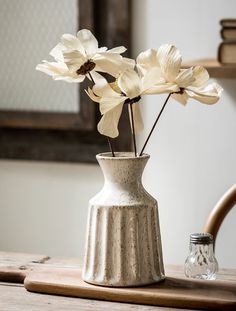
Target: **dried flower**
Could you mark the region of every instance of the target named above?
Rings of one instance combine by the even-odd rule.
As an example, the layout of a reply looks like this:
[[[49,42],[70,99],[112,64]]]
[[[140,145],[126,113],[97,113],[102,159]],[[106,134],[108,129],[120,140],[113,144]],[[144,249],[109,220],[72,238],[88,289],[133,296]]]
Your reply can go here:
[[[168,93],[168,96],[163,105],[154,123],[141,151],[140,155],[142,154],[159,119],[170,97],[174,98],[183,105],[187,104],[188,99],[192,98],[204,104],[215,104],[219,99],[223,89],[216,83],[207,84],[209,79],[208,73],[203,67],[198,66],[185,69],[181,69],[182,58],[179,51],[175,46],[167,44],[161,46],[158,50],[150,49],[139,54],[137,58],[136,65],[137,73],[135,70],[135,61],[131,59],[120,56],[126,49],[122,46],[114,48],[109,50],[105,47],[99,48],[97,40],[89,30],[83,29],[78,32],[76,36],[65,34],[62,36],[61,41],[49,54],[54,57],[55,62],[44,61],[35,68],[51,76],[56,80],[63,80],[69,82],[82,82],[87,76],[95,85],[86,91],[88,95],[93,101],[98,103],[102,117],[98,125],[98,131],[102,134],[108,137],[109,145],[114,157],[114,152],[109,137],[114,138],[119,135],[118,125],[124,105],[128,104],[131,128],[133,139],[135,155],[137,155],[136,146],[135,132],[142,130],[143,126],[143,122],[138,103],[143,95]],[[114,77],[116,81],[109,83],[100,73],[107,73]]]
[[[102,134],[113,138],[119,136],[118,125],[124,103],[125,104],[132,104],[134,117],[135,131],[139,131],[143,129],[143,124],[138,103],[140,100],[142,95],[150,94],[154,94],[162,92],[161,88],[157,85],[155,86],[156,77],[155,73],[155,69],[148,71],[145,75],[139,74],[134,69],[129,69],[120,74],[115,83],[108,83],[105,79],[95,84],[92,90],[89,88],[87,93],[93,101],[100,103],[100,110],[102,117],[98,125],[98,131]],[[176,86],[172,87],[168,88],[170,92],[176,90]],[[168,89],[167,85],[164,90]]]
[[[56,62],[43,61],[43,64],[37,65],[36,69],[45,73],[51,76],[56,80],[64,80],[68,82],[82,82],[87,75],[96,81],[100,77],[97,72],[105,72],[115,77],[116,77],[127,68],[134,68],[134,61],[128,58],[124,58],[119,54],[125,52],[126,48],[122,46],[109,50],[105,47],[99,48],[97,40],[89,30],[83,29],[78,32],[76,36],[65,34],[61,37],[61,42],[51,50],[50,55],[54,57]]]
[[[222,89],[217,83],[214,83],[207,85],[209,78],[208,72],[201,66],[192,67],[187,69],[181,69],[181,65],[182,59],[179,50],[173,45],[166,44],[161,46],[158,50],[150,49],[140,54],[137,59],[137,66],[140,72],[144,74],[155,68],[158,77],[157,82],[164,92],[168,94],[171,85],[177,88],[171,96],[181,103],[185,105],[188,99],[192,98],[202,103],[209,104],[214,104],[219,100]]]

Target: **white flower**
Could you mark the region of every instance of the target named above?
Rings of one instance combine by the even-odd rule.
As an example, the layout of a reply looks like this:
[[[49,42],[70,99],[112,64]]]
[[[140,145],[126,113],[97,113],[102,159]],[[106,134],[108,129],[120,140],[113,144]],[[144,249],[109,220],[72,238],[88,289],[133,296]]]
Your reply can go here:
[[[124,58],[119,54],[125,52],[126,48],[122,46],[109,50],[105,47],[99,48],[97,40],[89,30],[84,29],[77,32],[77,37],[69,34],[64,34],[61,39],[61,41],[49,54],[55,58],[56,62],[51,62],[43,61],[43,64],[39,64],[36,69],[50,75],[57,80],[64,80],[68,82],[82,82],[89,73],[95,81],[101,76],[96,73],[99,72],[105,72],[115,77],[125,70],[134,67],[134,61],[128,58]]]
[[[155,72],[151,70],[143,76],[140,76],[134,69],[129,69],[119,75],[115,83],[109,83],[104,79],[95,84],[93,88],[88,90],[87,95],[94,101],[100,103],[100,110],[102,117],[98,125],[98,131],[102,134],[113,138],[119,136],[118,125],[124,104],[132,104],[134,117],[134,123],[135,131],[139,131],[143,129],[143,124],[138,103],[140,100],[142,95],[149,94],[154,94],[160,92],[160,89],[157,90],[154,86],[155,82]]]
[[[217,102],[223,89],[216,83],[214,83],[207,85],[209,78],[208,72],[201,66],[192,67],[187,69],[181,69],[181,65],[182,59],[179,51],[175,46],[166,44],[160,47],[157,51],[154,49],[150,49],[144,52],[140,53],[137,59],[137,66],[139,71],[144,75],[151,70],[156,70],[156,75],[160,78],[156,80],[158,85],[163,88],[163,92],[169,93],[170,86],[176,86],[177,90],[173,92],[171,96],[181,103],[185,105],[188,99],[192,98],[202,103],[209,104],[213,104]]]

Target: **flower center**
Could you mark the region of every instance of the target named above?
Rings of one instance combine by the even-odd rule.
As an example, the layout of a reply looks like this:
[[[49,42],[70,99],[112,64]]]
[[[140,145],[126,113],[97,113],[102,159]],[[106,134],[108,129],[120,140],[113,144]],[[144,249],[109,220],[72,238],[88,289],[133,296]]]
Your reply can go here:
[[[124,104],[133,104],[139,101],[140,101],[141,97],[142,96],[138,96],[132,99],[129,99],[129,98],[125,100]]]
[[[178,94],[183,94],[184,92],[184,88],[180,88],[180,91],[176,92]]]
[[[78,75],[85,75],[91,71],[95,68],[96,64],[90,60],[89,60],[83,64],[76,72]]]

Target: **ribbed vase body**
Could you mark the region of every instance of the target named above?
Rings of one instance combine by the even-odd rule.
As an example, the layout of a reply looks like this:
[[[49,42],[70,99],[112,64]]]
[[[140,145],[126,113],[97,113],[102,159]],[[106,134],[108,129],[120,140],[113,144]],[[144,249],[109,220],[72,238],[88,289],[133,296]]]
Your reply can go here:
[[[94,197],[89,201],[89,213],[88,217],[86,249],[83,272],[83,278],[86,282],[99,285],[119,287],[138,286],[158,282],[164,278],[161,241],[158,213],[157,202],[142,186],[142,173],[149,156],[145,155],[135,158],[129,153],[118,153],[115,158],[110,156],[110,153],[97,155],[97,159],[100,165],[104,175],[105,181],[103,189]]]

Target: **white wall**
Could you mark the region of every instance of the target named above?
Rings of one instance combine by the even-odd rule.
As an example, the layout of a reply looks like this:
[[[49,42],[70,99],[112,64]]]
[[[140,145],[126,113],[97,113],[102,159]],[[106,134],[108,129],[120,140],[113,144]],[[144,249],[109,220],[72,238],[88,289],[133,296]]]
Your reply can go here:
[[[95,193],[99,191],[103,181],[103,178],[99,168],[94,165],[47,163],[8,161],[0,161],[0,250],[13,251],[31,252],[56,256],[82,256],[84,249],[85,228],[87,215],[87,209],[88,201]]]
[[[213,106],[207,106],[191,100],[185,108],[175,101],[170,101],[146,150],[152,156],[145,173],[145,183],[152,194],[158,198],[159,203],[164,255],[167,263],[175,262],[182,263],[187,253],[189,234],[196,231],[201,231],[207,217],[216,202],[227,189],[236,182],[236,169],[235,165],[236,153],[236,97],[235,80],[218,80],[225,90],[220,102]],[[225,17],[231,17],[236,8],[236,1],[210,0],[206,1],[200,0],[189,1],[185,0],[174,1],[168,0],[136,0],[133,6],[133,27],[134,31],[133,52],[135,57],[140,51],[153,47],[157,48],[163,43],[174,43],[180,50],[184,60],[215,57],[220,40],[219,33],[220,29],[219,20]],[[221,266],[236,267],[236,233],[235,229],[236,219],[236,209],[233,209],[223,224],[217,242],[216,254]],[[141,145],[149,130],[166,96],[156,96],[143,99],[143,106],[146,128],[144,134],[139,140]]]
[[[219,80],[225,91],[221,101],[214,106],[209,107],[191,101],[185,108],[173,101],[169,103],[146,151],[152,155],[145,173],[144,183],[149,191],[158,199],[159,203],[165,263],[183,263],[188,250],[188,237],[191,232],[200,231],[208,214],[220,196],[235,182],[236,176],[235,162],[236,156],[236,120],[236,98],[235,81]],[[11,161],[0,161],[0,250],[11,250],[44,253],[51,255],[70,256],[82,256],[88,199],[99,190],[102,184],[102,176],[98,167],[93,165],[46,163]],[[153,0],[135,0],[133,13],[134,33],[134,55],[141,51],[150,47],[156,47],[165,42],[175,43],[180,49],[185,59],[189,59],[215,55],[219,39],[219,29],[218,22],[220,18],[231,16],[236,7],[235,1],[227,0],[227,7],[224,1],[202,0],[187,1]],[[217,242],[217,256],[221,266],[235,267],[235,230],[236,211],[234,209],[224,223]],[[164,97],[151,97],[142,102],[146,127],[144,137],[160,107]]]

